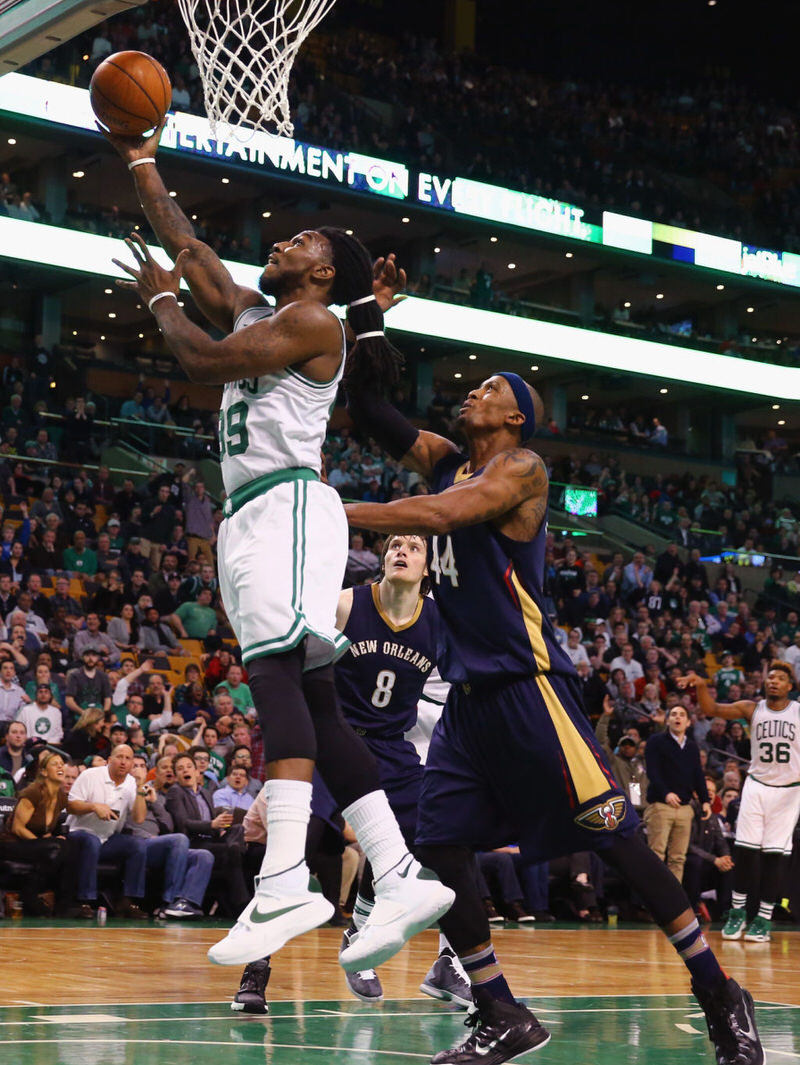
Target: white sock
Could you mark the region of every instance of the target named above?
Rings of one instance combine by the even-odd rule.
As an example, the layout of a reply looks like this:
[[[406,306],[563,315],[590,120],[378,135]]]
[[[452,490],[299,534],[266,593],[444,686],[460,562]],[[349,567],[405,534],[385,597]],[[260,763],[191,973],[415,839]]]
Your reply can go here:
[[[759,905],[758,916],[767,921],[771,921],[775,905],[774,902],[766,902],[761,900]]]
[[[342,811],[342,815],[352,827],[360,845],[372,867],[375,882],[377,881],[407,854],[408,850],[384,791],[380,790],[364,795]]]
[[[742,909],[746,907],[747,899],[747,895],[744,893],[739,893],[733,890],[732,895],[732,908]]]
[[[375,903],[374,899],[367,900],[359,893],[356,898],[354,905],[352,916],[352,920],[357,930],[360,930],[366,922],[374,907]]]
[[[450,946],[449,942],[444,934],[440,932],[439,935],[439,942],[438,953],[440,954],[447,949],[452,951],[452,947]],[[455,951],[452,952],[455,954]]]
[[[305,849],[308,824],[310,819],[312,787],[311,783],[293,780],[271,779],[263,786],[266,802],[266,824],[267,832],[266,849],[260,872],[262,878],[280,876],[280,885],[290,890],[301,891],[307,887],[309,874],[305,859]]]

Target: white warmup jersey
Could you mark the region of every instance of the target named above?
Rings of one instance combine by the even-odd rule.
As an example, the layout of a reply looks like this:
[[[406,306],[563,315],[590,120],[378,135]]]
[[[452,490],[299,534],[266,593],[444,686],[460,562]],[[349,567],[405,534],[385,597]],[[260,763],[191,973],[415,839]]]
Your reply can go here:
[[[345,339],[342,326],[342,359],[335,377],[328,383],[315,382],[290,367],[257,377],[225,384],[220,414],[220,452],[223,483],[228,494],[260,476],[289,468],[305,467],[319,472],[321,451],[330,414],[344,369]],[[234,333],[274,314],[272,307],[257,306],[246,309],[238,317],[234,326]]]
[[[349,641],[335,629],[336,608],[347,558],[348,528],[339,494],[319,480],[321,447],[343,369],[345,348],[342,331],[342,361],[333,380],[323,383],[315,382],[291,368],[225,385],[220,415],[220,443],[223,483],[228,494],[218,544],[220,590],[228,617],[240,645],[244,663],[266,655],[286,652],[304,642],[306,671],[329,663],[346,650]],[[256,307],[245,310],[235,322],[235,332],[273,314],[271,307]],[[270,485],[252,484],[270,475],[277,479]]]
[[[783,710],[778,712],[768,709],[766,700],[760,700],[756,706],[750,724],[752,758],[749,775],[761,783],[779,787],[800,783],[800,703],[792,699]]]
[[[736,845],[768,852],[790,854],[792,847],[792,837],[800,812],[800,703],[791,700],[784,710],[777,712],[768,709],[764,699],[756,705],[751,721],[751,739],[752,761],[743,789],[736,831]]]

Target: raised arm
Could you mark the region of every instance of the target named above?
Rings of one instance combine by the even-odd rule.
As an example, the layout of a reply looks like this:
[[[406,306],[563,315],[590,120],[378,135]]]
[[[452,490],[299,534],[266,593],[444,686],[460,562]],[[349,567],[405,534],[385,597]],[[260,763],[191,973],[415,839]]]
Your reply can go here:
[[[101,130],[127,166],[143,158],[154,161],[133,166],[131,170],[138,197],[146,216],[162,247],[173,260],[183,251],[187,252],[183,272],[197,306],[209,321],[223,331],[230,332],[238,314],[247,307],[264,303],[263,297],[256,290],[237,285],[214,251],[196,237],[193,226],[166,188],[154,162],[165,121],[147,138],[117,136]]]
[[[686,676],[677,679],[677,686],[682,689],[692,687],[696,690],[699,708],[709,717],[719,717],[731,720],[743,718],[750,722],[756,705],[755,701],[743,700],[727,704],[717,703],[711,696],[708,690],[708,680],[690,671]]]
[[[466,480],[434,495],[412,497],[384,504],[360,503],[344,505],[349,521],[354,526],[384,532],[434,534],[446,533],[458,528],[492,520],[507,532],[513,532],[515,539],[530,540],[535,536],[546,513],[548,480],[545,466],[540,457],[527,449],[520,448],[500,453],[491,460],[480,477]]]
[[[374,382],[366,380],[353,369],[355,360],[350,358],[345,381],[348,410],[356,425],[371,436],[399,462],[429,480],[437,463],[443,458],[459,451],[453,442],[436,434],[418,429],[384,398]],[[401,292],[406,283],[405,271],[397,267],[394,253],[376,260],[374,264],[373,293],[384,314],[406,297]],[[348,339],[353,340],[352,330],[348,328]]]
[[[135,289],[146,303],[158,295],[162,296],[151,307],[166,341],[191,380],[208,385],[219,385],[249,377],[254,377],[295,364],[314,380],[327,381],[334,376],[341,358],[341,327],[334,315],[319,301],[308,299],[289,304],[273,315],[227,336],[221,341],[214,341],[201,329],[189,320],[178,305],[179,282],[191,253],[185,250],[179,252],[171,272],[154,261],[141,237],[135,233],[126,242],[134,257],[137,269],[118,260],[113,260],[135,280],[116,282],[119,286]]]

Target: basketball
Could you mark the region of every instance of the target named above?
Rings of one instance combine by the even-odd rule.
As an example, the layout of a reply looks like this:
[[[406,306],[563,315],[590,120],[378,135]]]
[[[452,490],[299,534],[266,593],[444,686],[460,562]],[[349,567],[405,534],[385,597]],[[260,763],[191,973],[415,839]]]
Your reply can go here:
[[[96,69],[90,83],[91,106],[100,123],[113,133],[125,135],[137,135],[157,126],[167,112],[171,101],[172,89],[168,75],[160,63],[148,54],[138,51],[121,51],[107,57]]]

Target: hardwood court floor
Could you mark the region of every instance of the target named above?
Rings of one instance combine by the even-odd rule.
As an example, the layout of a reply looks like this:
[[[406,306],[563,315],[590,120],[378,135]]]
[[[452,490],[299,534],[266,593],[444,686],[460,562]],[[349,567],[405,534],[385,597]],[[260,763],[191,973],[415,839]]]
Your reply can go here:
[[[373,1008],[349,996],[335,958],[341,933],[327,927],[293,942],[276,957],[268,990],[270,1014],[262,1019],[233,1014],[228,1003],[238,986],[239,968],[217,968],[206,963],[205,950],[221,936],[220,926],[209,923],[132,926],[112,921],[105,927],[3,921],[0,925],[0,1057],[2,1065],[377,1065],[426,1062],[433,1052],[459,1042],[464,1037],[463,1014],[420,994],[417,988],[437,950],[436,934],[425,932],[380,970],[386,1001]],[[515,994],[528,999],[554,1037],[535,1057],[543,1065],[713,1065],[713,1056],[699,1009],[689,994],[683,965],[659,932],[648,928],[503,928],[494,934],[498,952]],[[758,1017],[769,1065],[800,1062],[800,932],[778,930],[769,944],[723,943],[716,931],[709,935],[727,970],[750,989],[759,1005]]]

